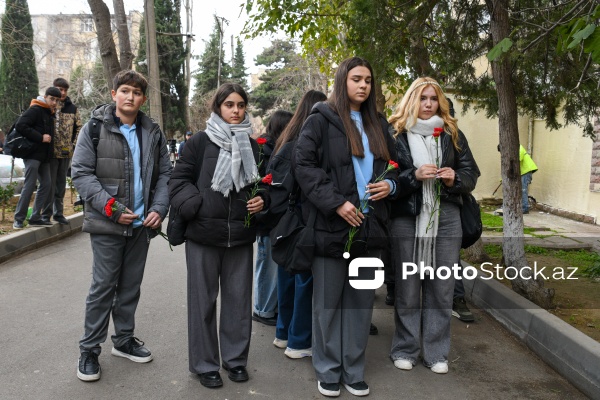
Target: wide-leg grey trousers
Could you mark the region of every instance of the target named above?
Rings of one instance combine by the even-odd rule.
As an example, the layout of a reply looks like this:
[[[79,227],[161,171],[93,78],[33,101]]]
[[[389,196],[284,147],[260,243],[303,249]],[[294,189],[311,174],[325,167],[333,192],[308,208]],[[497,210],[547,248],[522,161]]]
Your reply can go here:
[[[369,334],[375,290],[356,289],[350,286],[348,272],[348,261],[342,258],[317,257],[316,256],[312,264],[313,278],[313,332],[312,336],[313,364],[318,381],[326,383],[340,383],[353,384],[364,380],[365,355]],[[359,276],[355,279],[372,279],[374,272],[372,268],[359,268]]]
[[[198,374],[219,370],[221,365],[219,354],[220,349],[223,367],[230,368],[247,365],[247,361],[251,335],[252,322],[251,318],[252,310],[253,245],[249,244],[230,248],[204,245],[188,240],[186,244],[186,257],[188,273],[188,322],[189,366],[190,372]],[[221,294],[219,327],[217,330],[217,299],[220,288]]]
[[[440,279],[429,277],[421,280],[418,274],[402,277],[402,262],[413,262],[417,264],[421,261],[413,258],[415,238],[415,217],[402,217],[393,219],[391,223],[392,247],[392,255],[396,266],[395,273],[395,330],[390,354],[391,360],[406,359],[415,364],[421,353],[424,364],[429,367],[438,362],[447,361],[450,348],[450,329],[454,284],[454,278]],[[446,266],[450,268],[459,260],[462,232],[459,207],[452,203],[442,202],[435,252],[437,267]]]

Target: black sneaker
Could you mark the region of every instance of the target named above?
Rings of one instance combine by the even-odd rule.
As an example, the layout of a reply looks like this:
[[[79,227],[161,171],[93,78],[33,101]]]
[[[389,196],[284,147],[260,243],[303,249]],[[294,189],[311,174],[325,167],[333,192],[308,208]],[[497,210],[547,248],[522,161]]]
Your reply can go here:
[[[458,297],[453,299],[452,315],[456,317],[461,321],[466,322],[474,322],[475,320],[474,316],[469,309],[464,298],[465,297]]]
[[[63,216],[54,216],[53,219],[57,222],[62,225],[68,225],[69,223],[67,219]]]
[[[124,345],[117,347],[113,347],[111,354],[115,356],[123,357],[135,362],[140,363],[146,363],[152,361],[153,357],[150,351],[145,347],[143,342],[136,338],[132,336]]]
[[[345,384],[344,382],[344,387],[352,394],[356,396],[367,396],[369,393],[369,386],[363,381],[361,381],[356,383],[350,384]]]
[[[101,370],[98,360],[98,356],[96,353],[89,351],[85,351],[80,354],[78,365],[77,376],[80,380],[88,382],[100,380]]]
[[[39,220],[34,220],[36,221],[29,220],[29,225],[34,226],[50,226],[53,224],[48,220],[41,219]]]
[[[372,322],[370,325],[369,335],[378,335],[378,329]]]
[[[277,322],[277,315],[276,313],[274,317],[269,318],[265,317],[261,317],[261,316],[253,312],[252,316],[252,320],[259,322],[265,325],[272,326],[276,326]]]
[[[318,382],[318,388],[319,392],[325,396],[332,397],[336,397],[340,395],[340,387],[339,383],[328,383]]]

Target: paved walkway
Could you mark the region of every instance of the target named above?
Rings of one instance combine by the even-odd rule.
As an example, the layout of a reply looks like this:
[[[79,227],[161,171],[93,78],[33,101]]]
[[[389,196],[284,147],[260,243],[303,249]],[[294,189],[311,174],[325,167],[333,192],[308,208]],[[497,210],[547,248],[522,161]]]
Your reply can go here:
[[[289,360],[272,343],[275,328],[253,322],[249,363],[250,381],[238,384],[225,379],[224,387],[214,391],[200,385],[198,378],[187,371],[187,335],[186,274],[184,248],[178,245],[172,253],[161,238],[152,241],[136,322],[136,333],[153,351],[156,360],[146,365],[135,364],[127,360],[111,356],[109,339],[100,358],[103,374],[99,383],[83,383],[75,375],[78,355],[77,341],[82,332],[84,303],[91,277],[91,252],[88,234],[79,233],[0,264],[0,399],[225,399],[320,399],[310,359]],[[388,357],[394,327],[393,308],[384,305],[384,289],[379,289],[372,321],[379,327],[379,335],[370,337],[367,353],[366,381],[370,384],[372,399],[508,399],[583,399],[587,398],[540,359],[485,312],[475,309],[476,323],[466,325],[453,317],[449,375],[437,375],[421,365],[408,372],[397,370]],[[355,398],[343,389],[341,399]]]
[[[576,249],[580,248],[593,250],[600,253],[600,225],[594,225],[576,221],[544,212],[533,211],[523,216],[525,226],[535,229],[535,236],[530,235],[526,235],[526,244],[549,248],[564,249]],[[501,244],[502,240],[502,232],[484,231],[484,243],[490,243]]]

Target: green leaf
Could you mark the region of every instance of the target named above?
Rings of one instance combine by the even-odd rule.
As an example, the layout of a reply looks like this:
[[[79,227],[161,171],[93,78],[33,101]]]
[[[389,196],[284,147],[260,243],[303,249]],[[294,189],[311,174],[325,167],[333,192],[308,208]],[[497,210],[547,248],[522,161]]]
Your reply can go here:
[[[568,46],[567,49],[570,49],[578,45],[581,41],[586,39],[591,35],[594,33],[596,26],[593,24],[588,24],[586,27],[578,31],[574,34],[572,35],[574,39]]]
[[[487,55],[488,60],[492,62],[494,61],[504,53],[505,53],[512,47],[513,43],[511,39],[509,38],[504,38],[504,39],[491,49]]]

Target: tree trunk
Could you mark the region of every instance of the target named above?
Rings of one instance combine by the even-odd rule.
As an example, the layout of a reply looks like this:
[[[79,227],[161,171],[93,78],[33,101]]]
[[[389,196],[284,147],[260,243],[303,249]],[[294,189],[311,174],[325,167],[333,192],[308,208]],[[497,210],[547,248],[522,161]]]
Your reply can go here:
[[[465,258],[469,260],[474,263],[481,263],[486,262],[490,260],[490,258],[484,249],[483,242],[480,237],[471,247],[465,249],[464,252]]]
[[[156,33],[156,22],[155,15],[154,0],[145,0],[144,5],[144,11],[146,42],[146,53],[148,69],[148,76],[149,82],[148,93],[150,112],[150,116],[164,129],[163,123],[160,87],[160,79],[158,67],[159,66]]]
[[[386,101],[382,88],[382,84],[380,80],[378,80],[375,85],[376,101],[376,103],[377,111],[385,115],[385,107]]]
[[[109,10],[103,0],[88,0],[95,24],[100,50],[104,73],[110,90],[112,86],[113,77],[120,71],[120,67],[111,28],[111,18]]]
[[[513,85],[510,59],[506,54],[492,62],[492,70],[494,81],[496,85],[499,107],[499,136],[501,155],[501,173],[503,189],[504,232],[503,245],[503,253],[505,266],[511,266],[520,270],[521,276],[529,279],[523,279],[519,276],[511,282],[513,290],[542,307],[551,308],[554,294],[554,289],[544,288],[544,279],[533,279],[531,269],[523,269],[527,264],[524,248],[523,223],[521,200],[521,185],[519,159],[519,146],[518,117],[516,99]],[[485,0],[491,17],[491,30],[493,46],[497,45],[500,41],[509,36],[510,32],[508,9],[509,0]]]
[[[121,70],[130,70],[132,67],[132,61],[134,56],[131,49],[130,37],[129,36],[127,21],[123,0],[113,0],[114,11],[118,36],[120,55],[119,59]]]

